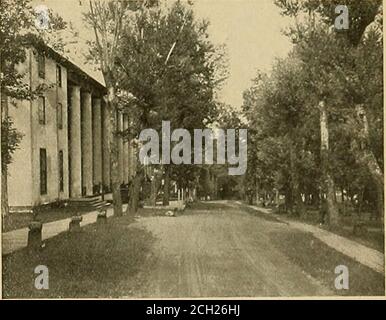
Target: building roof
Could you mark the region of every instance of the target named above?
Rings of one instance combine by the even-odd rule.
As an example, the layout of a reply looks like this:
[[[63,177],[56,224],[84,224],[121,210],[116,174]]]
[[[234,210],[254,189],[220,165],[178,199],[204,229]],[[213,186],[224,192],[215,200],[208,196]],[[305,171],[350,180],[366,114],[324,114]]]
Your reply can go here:
[[[68,59],[70,58],[65,57],[49,46],[45,44],[33,44],[37,49],[44,51],[46,55],[47,55],[59,63],[67,69],[69,80],[76,83],[82,82],[83,86],[85,82],[88,85],[88,89],[93,90],[98,90],[102,94],[106,94],[107,91],[103,79],[99,80],[94,76],[91,75],[90,72],[87,72],[78,65]]]

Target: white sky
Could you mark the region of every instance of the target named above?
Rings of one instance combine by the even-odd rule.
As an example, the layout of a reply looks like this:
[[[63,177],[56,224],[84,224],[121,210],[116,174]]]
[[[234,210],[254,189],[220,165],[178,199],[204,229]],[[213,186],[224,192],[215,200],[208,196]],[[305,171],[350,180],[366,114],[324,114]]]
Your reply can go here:
[[[220,97],[222,101],[236,107],[240,107],[242,103],[242,92],[252,85],[250,81],[255,75],[257,70],[269,71],[275,57],[284,57],[291,48],[291,44],[281,31],[290,24],[290,19],[280,16],[278,8],[273,4],[273,0],[194,0],[194,10],[198,18],[207,18],[210,22],[209,32],[212,41],[217,44],[226,43],[229,62],[229,77],[222,90]],[[85,39],[93,38],[93,32],[87,29],[82,19],[82,11],[88,10],[88,0],[33,0],[33,5],[43,4],[57,12],[67,21],[72,23],[75,30],[79,32],[79,44],[72,49],[81,49]],[[74,62],[81,64],[82,55],[77,52]],[[82,66],[87,71],[91,71],[89,66]]]

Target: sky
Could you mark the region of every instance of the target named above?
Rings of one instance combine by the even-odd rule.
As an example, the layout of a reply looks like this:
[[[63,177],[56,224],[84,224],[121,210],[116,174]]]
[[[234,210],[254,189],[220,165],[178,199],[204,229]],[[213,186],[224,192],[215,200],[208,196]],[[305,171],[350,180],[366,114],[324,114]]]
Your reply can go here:
[[[226,45],[228,55],[229,77],[220,92],[220,100],[238,109],[242,104],[242,92],[251,86],[251,81],[259,69],[268,73],[275,58],[285,57],[291,49],[291,45],[288,39],[281,33],[292,22],[287,18],[281,16],[278,8],[273,4],[273,0],[194,0],[194,8],[197,18],[204,18],[210,21],[209,32],[210,38],[213,43]],[[72,59],[84,69],[100,80],[101,75],[96,73],[90,66],[84,65],[84,60],[81,49],[84,47],[81,43],[88,39],[93,39],[93,31],[86,28],[82,18],[82,12],[88,9],[88,0],[33,0],[33,5],[45,5],[60,14],[67,22],[71,22],[75,30],[79,32],[79,44],[72,46],[72,50],[78,50],[76,54],[71,54]]]

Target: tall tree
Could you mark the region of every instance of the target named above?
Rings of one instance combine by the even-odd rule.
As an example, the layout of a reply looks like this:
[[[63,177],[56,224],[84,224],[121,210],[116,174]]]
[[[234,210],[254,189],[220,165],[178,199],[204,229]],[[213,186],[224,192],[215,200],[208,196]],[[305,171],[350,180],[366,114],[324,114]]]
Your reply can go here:
[[[116,61],[118,56],[122,35],[130,15],[137,10],[151,6],[158,2],[155,0],[119,0],[115,1],[111,0],[106,1],[94,0],[89,0],[89,12],[85,14],[85,19],[94,30],[95,40],[89,42],[91,48],[91,52],[99,63],[101,71],[103,75],[107,89],[107,106],[110,117],[110,133],[109,148],[111,163],[111,174],[114,214],[119,216],[122,215],[122,203],[120,189],[121,183],[120,179],[118,142],[119,134],[117,127],[117,114],[118,106],[117,97],[118,81],[119,75]]]
[[[171,130],[178,128],[184,128],[193,133],[193,128],[203,128],[214,119],[215,111],[214,92],[221,81],[219,76],[221,68],[219,63],[222,53],[207,40],[207,22],[197,20],[188,4],[177,1],[168,7],[161,7],[146,11],[142,10],[138,11],[127,28],[122,39],[121,58],[118,63],[122,71],[120,82],[122,88],[132,93],[136,98],[135,108],[138,126],[136,134],[141,130],[150,127],[160,132],[162,120],[171,121]],[[151,200],[154,202],[160,186],[162,177],[164,177],[164,185],[168,183],[170,176],[184,173],[184,177],[188,180],[194,180],[193,173],[196,168],[188,166],[181,166],[163,165],[158,171],[154,176]],[[164,189],[164,203],[168,203],[169,191],[168,185]]]
[[[378,12],[381,1],[366,1],[359,3],[353,0],[342,1],[284,0],[275,1],[283,11],[283,14],[292,16],[307,15],[306,22],[300,23],[290,30],[289,34],[296,45],[297,54],[304,64],[304,69],[308,74],[309,91],[319,98],[316,104],[319,110],[320,118],[320,133],[321,141],[320,145],[323,188],[324,192],[327,196],[327,205],[331,224],[336,224],[338,219],[337,210],[334,203],[335,189],[331,164],[333,156],[330,145],[331,135],[331,121],[338,113],[340,118],[347,118],[349,114],[366,100],[367,92],[363,88],[367,86],[365,78],[371,77],[371,70],[367,68],[365,77],[359,79],[358,70],[353,70],[352,66],[360,63],[355,57],[357,50],[366,38],[365,31],[369,24],[373,23]],[[379,182],[383,176],[378,165],[367,148],[362,148],[362,155],[367,154],[368,156],[358,158],[359,152],[354,152],[358,159],[367,165],[369,171],[376,182],[379,196],[383,193]],[[342,31],[331,31],[336,18],[335,7],[342,4],[348,6],[349,16],[349,29]],[[343,100],[352,108],[343,108],[348,114],[344,115],[336,107],[342,107]],[[365,122],[366,117],[361,116],[362,128],[366,127]],[[358,113],[364,115],[365,108],[359,107],[362,111]],[[354,136],[354,141],[358,139],[358,134]],[[359,132],[363,133],[367,131],[363,129]],[[380,204],[384,201],[379,199]]]

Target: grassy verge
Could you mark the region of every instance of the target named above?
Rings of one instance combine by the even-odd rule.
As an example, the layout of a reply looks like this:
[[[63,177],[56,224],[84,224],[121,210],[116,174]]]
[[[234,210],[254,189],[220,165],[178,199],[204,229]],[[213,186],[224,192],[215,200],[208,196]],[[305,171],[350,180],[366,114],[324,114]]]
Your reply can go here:
[[[355,296],[362,295],[367,296],[371,295],[378,296],[385,296],[385,280],[384,275],[380,274],[348,257],[332,249],[319,240],[315,238],[310,234],[292,230],[291,233],[283,232],[276,232],[271,234],[274,245],[287,256],[290,260],[299,265],[301,269],[321,282],[337,295],[348,296]],[[334,272],[336,266],[343,265],[348,266],[349,274],[349,290],[336,290],[334,283],[337,276]]]
[[[44,223],[50,222],[58,220],[65,219],[78,214],[82,214],[92,211],[88,208],[78,208],[68,207],[62,208],[52,207],[43,208],[37,209],[36,214],[36,219]],[[2,219],[3,228],[3,232],[6,232],[22,228],[28,227],[29,223],[33,220],[33,213],[12,213]]]
[[[215,210],[228,209],[230,208],[229,205],[221,203],[208,203],[204,201],[195,201],[197,202],[189,203],[187,206],[187,208],[194,210]]]
[[[370,221],[365,222],[368,232],[363,234],[358,235],[354,235],[353,230],[354,218],[350,217],[341,217],[339,226],[330,227],[328,226],[322,227],[327,230],[336,234],[350,239],[369,247],[384,253],[384,233],[383,226],[380,222]],[[306,216],[298,217],[288,215],[284,216],[289,219],[302,222],[313,225],[318,225],[319,223],[318,212],[314,211],[308,211]]]
[[[368,232],[361,234],[353,234],[353,226],[356,219],[352,216],[340,216],[340,225],[335,227],[323,226],[324,229],[336,234],[350,239],[366,246],[384,253],[385,249],[384,244],[384,224],[380,221],[372,221],[368,219],[368,214],[362,214]],[[286,214],[277,214],[274,207],[267,207],[267,209],[272,209],[272,213],[276,215],[262,213],[262,211],[258,211],[245,207],[248,212],[255,211],[262,217],[266,219],[277,219],[276,217],[282,216],[285,220],[301,222],[312,225],[319,225],[319,212],[316,210],[312,210],[308,209],[306,214],[302,216],[297,216]]]
[[[150,255],[153,238],[149,232],[132,226],[130,217],[125,216],[118,218],[110,218],[106,225],[93,224],[86,227],[77,233],[64,233],[45,241],[45,247],[36,252],[32,252],[27,249],[21,250],[3,257],[3,298],[54,298],[111,297],[130,296],[131,293],[142,281],[138,275],[145,260]],[[39,265],[44,265],[48,267],[49,273],[49,290],[36,290],[34,284],[35,279],[34,268]]]

